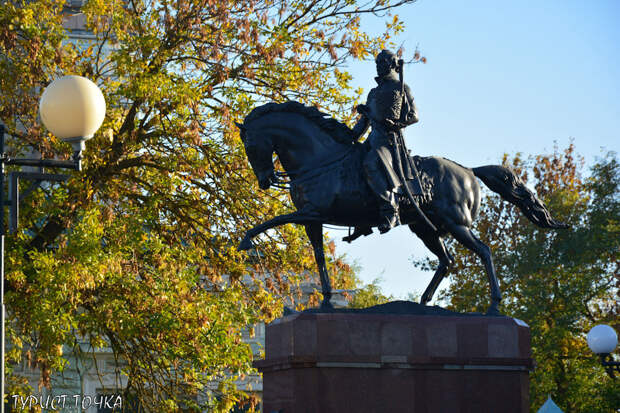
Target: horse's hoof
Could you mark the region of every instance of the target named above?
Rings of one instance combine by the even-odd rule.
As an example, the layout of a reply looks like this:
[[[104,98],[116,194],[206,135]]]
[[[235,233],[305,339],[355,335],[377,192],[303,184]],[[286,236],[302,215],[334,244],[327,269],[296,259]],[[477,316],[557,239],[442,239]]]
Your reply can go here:
[[[253,246],[251,239],[247,238],[244,238],[238,246],[237,249],[238,251],[242,251],[251,249]]]
[[[487,310],[486,315],[491,316],[500,316],[502,315],[499,310],[497,304],[492,304]]]
[[[284,306],[283,311],[283,315],[286,316],[296,314],[300,313],[299,312],[286,306]]]

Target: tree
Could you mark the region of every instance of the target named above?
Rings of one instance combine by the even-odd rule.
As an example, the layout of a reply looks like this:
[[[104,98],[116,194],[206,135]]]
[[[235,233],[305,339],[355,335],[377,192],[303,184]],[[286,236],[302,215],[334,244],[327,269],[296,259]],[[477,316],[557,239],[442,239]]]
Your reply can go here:
[[[350,308],[366,308],[387,303],[393,300],[393,296],[386,296],[382,293],[380,285],[381,279],[377,278],[370,283],[357,288],[354,296],[349,305]]]
[[[565,151],[523,159],[520,154],[510,158],[504,154],[503,163],[512,167],[524,181],[533,187],[555,217],[570,224],[571,229],[554,231],[541,229],[528,222],[518,209],[487,191],[476,226],[480,239],[491,248],[503,292],[502,313],[525,321],[531,328],[533,355],[537,366],[531,374],[531,404],[533,412],[543,404],[548,395],[566,412],[612,412],[620,404],[618,383],[606,377],[598,361],[586,346],[585,335],[594,324],[606,323],[620,327],[618,298],[620,261],[618,255],[620,244],[620,165],[612,152],[592,166],[587,177],[583,176],[583,164],[571,144]],[[488,301],[487,285],[483,267],[475,256],[451,240],[448,245],[455,258],[451,282],[440,296],[456,311],[483,311]],[[417,263],[426,266],[431,263]]]
[[[127,361],[128,389],[151,411],[200,407],[192,394],[206,393],[211,410],[224,410],[243,397],[233,387],[233,378],[250,371],[251,351],[240,342],[240,328],[259,320],[269,320],[279,313],[279,297],[292,294],[302,274],[315,273],[313,255],[300,228],[288,225],[263,236],[253,256],[236,252],[235,245],[249,226],[290,209],[285,193],[258,192],[235,126],[258,103],[294,99],[327,109],[349,122],[361,90],[352,91],[344,64],[350,59],[364,59],[389,44],[390,36],[403,30],[401,20],[390,14],[384,35],[372,36],[360,29],[363,15],[383,16],[413,0],[373,1],[358,5],[348,0],[245,0],[140,0],[118,1],[89,0],[81,10],[95,39],[69,43],[63,26],[65,0],[41,0],[32,2],[8,1],[0,3],[0,116],[10,131],[11,156],[35,146],[46,158],[70,156],[70,148],[46,131],[37,118],[37,103],[42,89],[59,74],[86,75],[101,87],[108,105],[105,124],[87,146],[82,174],[75,174],[65,187],[47,187],[29,197],[21,213],[21,231],[7,239],[7,297],[12,361],[24,355],[42,371],[41,385],[49,385],[50,374],[63,369],[62,345],[73,347],[77,337],[89,337],[92,346],[110,346],[116,356]],[[351,281],[350,268],[334,265],[345,278],[334,277],[336,287]],[[206,385],[218,379],[221,385],[207,394]]]

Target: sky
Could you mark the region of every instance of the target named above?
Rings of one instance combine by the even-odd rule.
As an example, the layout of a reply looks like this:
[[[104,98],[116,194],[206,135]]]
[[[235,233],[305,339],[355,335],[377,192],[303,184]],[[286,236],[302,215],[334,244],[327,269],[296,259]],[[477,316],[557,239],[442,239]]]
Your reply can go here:
[[[405,81],[411,88],[417,105],[420,122],[404,130],[407,147],[417,155],[446,157],[468,167],[500,163],[503,153],[531,155],[552,152],[556,144],[562,149],[574,142],[577,151],[590,165],[607,151],[620,151],[620,6],[617,0],[578,1],[421,0],[396,12],[406,24],[405,32],[394,42],[398,45],[404,42],[405,58],[410,58],[417,45],[428,64],[406,65]],[[328,235],[337,241],[337,251],[360,266],[359,276],[366,283],[380,277],[383,292],[396,298],[406,298],[409,293],[421,294],[432,277],[432,272],[423,272],[413,267],[412,258],[420,259],[430,254],[419,240],[405,225],[380,236],[378,232],[349,244],[339,241],[347,230],[327,229]],[[361,85],[367,93],[374,85],[375,70],[373,61],[352,64],[349,68],[356,87]],[[383,23],[376,19],[367,19],[364,23],[370,32],[380,31]]]

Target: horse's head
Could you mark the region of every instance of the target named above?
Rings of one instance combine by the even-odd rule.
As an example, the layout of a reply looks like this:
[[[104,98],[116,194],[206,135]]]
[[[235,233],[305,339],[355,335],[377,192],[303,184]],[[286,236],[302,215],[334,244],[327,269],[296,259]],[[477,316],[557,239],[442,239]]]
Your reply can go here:
[[[245,147],[246,154],[259,183],[259,187],[264,190],[269,188],[277,179],[273,162],[273,146],[270,139],[256,137],[254,131],[247,128],[244,124],[236,123],[240,131],[240,135]]]

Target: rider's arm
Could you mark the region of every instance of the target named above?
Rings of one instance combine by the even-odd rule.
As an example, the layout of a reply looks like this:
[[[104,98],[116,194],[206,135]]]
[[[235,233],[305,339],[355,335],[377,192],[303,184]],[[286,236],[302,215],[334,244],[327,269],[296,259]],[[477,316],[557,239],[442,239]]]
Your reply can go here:
[[[405,88],[405,94],[407,102],[408,108],[409,109],[405,116],[405,124],[410,125],[416,123],[419,121],[417,110],[411,91],[408,85],[405,85],[404,90]]]
[[[357,109],[362,115],[354,126],[352,130],[353,142],[357,142],[361,137],[369,129],[370,123],[368,116],[361,109]]]

